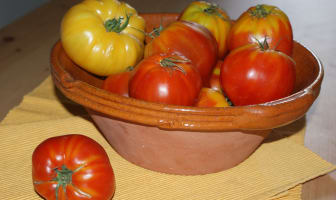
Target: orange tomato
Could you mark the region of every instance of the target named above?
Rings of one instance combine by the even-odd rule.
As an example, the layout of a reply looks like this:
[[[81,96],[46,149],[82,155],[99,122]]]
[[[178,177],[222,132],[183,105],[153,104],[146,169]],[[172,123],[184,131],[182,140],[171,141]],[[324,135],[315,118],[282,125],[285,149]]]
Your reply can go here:
[[[228,44],[229,49],[232,50],[250,43],[267,43],[270,49],[281,51],[291,57],[293,45],[293,37],[292,28],[289,19],[285,13],[277,7],[263,4],[264,5],[258,5],[250,8],[241,15],[237,20],[232,27],[229,35]]]
[[[210,88],[202,88],[199,95],[198,99],[195,105],[195,106],[200,107],[226,107],[230,106],[230,105],[227,100],[222,93],[219,92]]]
[[[211,33],[204,27],[196,23],[189,22],[183,21],[175,21],[161,31],[159,36],[156,37],[148,43],[145,47],[145,52],[144,56],[145,58],[155,54],[165,54],[176,55],[185,57],[190,60],[193,65],[197,68],[201,75],[203,85],[208,85],[212,70],[216,63],[217,59],[218,50],[217,43],[215,39]]]

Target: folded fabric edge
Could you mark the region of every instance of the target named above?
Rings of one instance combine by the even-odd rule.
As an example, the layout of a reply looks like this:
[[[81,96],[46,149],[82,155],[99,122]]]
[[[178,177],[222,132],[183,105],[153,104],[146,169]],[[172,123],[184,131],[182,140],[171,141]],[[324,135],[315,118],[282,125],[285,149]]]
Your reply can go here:
[[[331,166],[324,169],[319,172],[315,173],[314,175],[308,176],[304,178],[300,179],[295,182],[280,186],[265,193],[253,196],[251,199],[255,200],[260,199],[260,200],[265,199],[270,199],[270,200],[278,198],[280,194],[282,197],[281,193],[285,192],[295,187],[308,181],[327,174],[335,170],[336,170],[336,165],[334,165],[330,163]]]

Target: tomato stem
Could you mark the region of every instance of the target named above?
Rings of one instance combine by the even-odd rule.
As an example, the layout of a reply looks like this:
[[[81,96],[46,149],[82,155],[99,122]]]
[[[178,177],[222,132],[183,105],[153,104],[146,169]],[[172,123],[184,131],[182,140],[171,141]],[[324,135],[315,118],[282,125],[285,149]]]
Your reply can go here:
[[[61,169],[55,168],[54,170],[56,173],[56,177],[52,180],[57,182],[57,185],[55,190],[56,200],[58,199],[58,193],[59,187],[62,187],[64,191],[65,194],[66,192],[66,186],[70,184],[72,184],[72,177],[73,171],[68,169],[65,165],[62,165]]]
[[[209,14],[213,14],[218,12],[217,9],[218,8],[217,5],[213,4],[209,4],[211,5],[203,10],[203,11]]]
[[[256,5],[254,9],[249,10],[250,15],[251,15],[258,18],[264,18],[268,16],[268,15],[272,13],[272,10],[266,10],[264,6],[265,5]]]
[[[258,39],[254,37],[254,38],[257,42],[261,50],[264,51],[269,49],[269,45],[267,41],[267,36],[265,36],[264,39],[264,41],[262,42]]]
[[[166,58],[165,58],[160,61],[160,65],[164,67],[167,67],[169,69],[174,69],[178,70],[184,74],[186,74],[185,70],[179,65],[176,63],[187,63],[191,61],[187,59],[179,59],[172,57],[168,57]]]
[[[160,26],[156,28],[153,28],[153,30],[151,32],[147,33],[144,31],[136,28],[134,27],[130,27],[132,28],[144,34],[144,35],[149,37],[153,39],[159,36],[161,32],[163,29],[163,27],[161,23]]]
[[[122,25],[122,21],[125,19],[123,18],[125,17],[121,16],[117,19],[116,18],[110,19],[106,21],[105,20],[104,26],[107,32],[114,32],[119,33],[125,29],[128,26],[131,15],[126,14],[126,19],[124,23]]]
[[[55,199],[58,200],[58,191],[61,186],[65,195],[66,191],[67,185],[72,185],[78,193],[79,193],[90,198],[91,198],[91,195],[82,191],[78,188],[72,184],[72,175],[76,172],[83,168],[86,165],[83,165],[73,170],[68,169],[65,165],[61,165],[63,166],[59,169],[60,168],[55,168],[54,170],[56,173],[56,177],[50,180],[46,181],[34,181],[34,184],[42,184],[46,183],[55,182],[57,183],[55,190]]]
[[[147,35],[153,39],[156,37],[158,37],[163,29],[163,27],[161,23],[160,26],[152,29],[154,30],[150,32],[147,34]]]
[[[218,8],[219,9],[217,5],[215,4],[210,4],[210,6],[204,9],[203,12],[207,13],[208,14],[214,15],[220,17],[222,20],[227,21],[229,21],[219,12]]]

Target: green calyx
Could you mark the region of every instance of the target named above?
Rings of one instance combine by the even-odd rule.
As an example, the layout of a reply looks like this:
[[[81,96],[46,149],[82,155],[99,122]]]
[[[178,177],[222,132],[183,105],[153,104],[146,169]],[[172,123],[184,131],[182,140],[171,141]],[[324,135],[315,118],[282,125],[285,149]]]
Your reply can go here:
[[[211,4],[211,5],[203,10],[205,12],[209,14],[213,14],[218,12],[217,9],[218,9],[217,5],[213,4]]]
[[[258,5],[253,9],[249,10],[250,15],[257,18],[264,18],[268,16],[268,15],[272,13],[272,10],[267,10],[264,5]]]
[[[262,51],[265,51],[269,49],[269,45],[267,41],[267,37],[265,37],[263,42],[262,42],[257,39],[256,40],[259,46]]]
[[[119,33],[125,29],[128,26],[131,15],[126,14],[126,18],[124,23],[123,24],[124,18],[123,16],[122,16],[117,19],[116,18],[110,19],[106,21],[105,20],[104,26],[107,32],[114,32]]]
[[[160,26],[155,28],[153,28],[153,30],[151,32],[147,33],[145,31],[137,29],[138,28],[132,27],[130,27],[142,33],[146,36],[151,37],[149,38],[153,39],[159,36],[161,32],[164,28],[161,23]]]
[[[217,5],[215,4],[210,4],[209,7],[206,8],[202,11],[208,14],[217,16],[224,20],[228,20],[226,19],[225,18],[221,13],[220,13],[218,9],[219,9]]]
[[[89,198],[91,198],[91,195],[82,191],[74,185],[73,186],[72,179],[73,174],[82,169],[85,165],[83,165],[73,170],[68,169],[65,165],[61,165],[63,166],[60,168],[55,168],[54,171],[56,173],[56,177],[50,180],[46,181],[34,181],[34,184],[42,184],[46,183],[55,182],[57,183],[55,190],[55,199],[58,200],[59,198],[59,189],[60,187],[63,189],[63,193],[66,194],[67,186],[70,185],[79,193]]]
[[[163,67],[165,67],[169,69],[176,70],[178,70],[184,74],[186,74],[185,70],[177,63],[188,63],[191,61],[187,59],[179,59],[172,57],[168,57],[166,58],[165,58],[160,61],[160,65]]]
[[[159,36],[161,32],[164,28],[163,27],[161,23],[160,26],[156,28],[153,28],[153,32],[152,30],[150,33],[146,34],[148,36],[152,38],[153,39]]]
[[[72,184],[72,176],[74,172],[75,171],[73,171],[69,169],[64,165],[62,165],[61,169],[56,168],[56,169],[53,170],[56,172],[56,177],[51,181],[56,181],[57,183],[56,190],[55,188],[56,194],[56,200],[58,199],[58,193],[59,187],[62,187],[65,194],[66,192],[66,186]]]

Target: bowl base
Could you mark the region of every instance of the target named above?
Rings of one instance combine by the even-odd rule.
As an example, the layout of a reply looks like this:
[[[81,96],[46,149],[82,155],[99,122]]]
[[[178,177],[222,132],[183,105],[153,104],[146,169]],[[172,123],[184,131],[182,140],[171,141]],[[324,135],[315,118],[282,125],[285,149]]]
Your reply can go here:
[[[125,159],[134,164],[150,170],[169,174],[190,175],[196,175],[214,173],[234,167],[251,155],[267,136],[271,130],[236,132],[196,132],[164,130],[158,128],[125,122],[115,119],[93,110],[87,109],[90,115],[95,123],[112,147]]]

